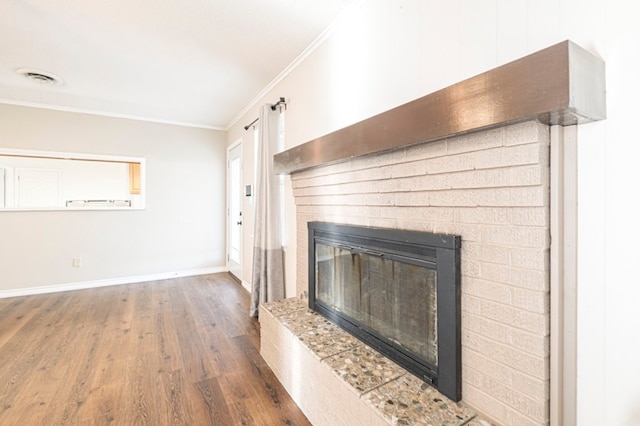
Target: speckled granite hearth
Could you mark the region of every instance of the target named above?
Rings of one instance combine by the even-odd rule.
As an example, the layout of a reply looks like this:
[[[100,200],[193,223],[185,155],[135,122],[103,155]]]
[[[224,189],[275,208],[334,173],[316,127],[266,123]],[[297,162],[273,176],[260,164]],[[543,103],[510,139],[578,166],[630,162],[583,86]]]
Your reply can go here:
[[[309,309],[301,299],[292,298],[263,304],[260,311],[261,331],[261,354],[296,402],[314,425],[458,425],[489,426],[489,422],[477,416],[475,412],[462,404],[455,404],[437,391],[327,320]]]

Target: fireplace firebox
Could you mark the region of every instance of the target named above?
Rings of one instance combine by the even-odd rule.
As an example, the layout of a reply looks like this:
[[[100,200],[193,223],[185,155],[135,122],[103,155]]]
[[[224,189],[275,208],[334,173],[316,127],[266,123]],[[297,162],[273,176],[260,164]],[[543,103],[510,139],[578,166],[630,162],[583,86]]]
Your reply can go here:
[[[460,237],[456,236],[401,230],[364,227],[309,221],[309,307],[327,318],[436,388],[455,402],[461,400],[460,299]]]

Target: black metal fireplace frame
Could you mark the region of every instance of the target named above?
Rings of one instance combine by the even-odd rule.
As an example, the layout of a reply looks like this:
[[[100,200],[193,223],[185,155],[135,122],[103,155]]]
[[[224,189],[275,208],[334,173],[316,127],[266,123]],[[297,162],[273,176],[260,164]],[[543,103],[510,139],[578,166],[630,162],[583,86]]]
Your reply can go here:
[[[309,288],[309,308],[324,316],[362,341],[390,358],[426,382],[437,388],[442,394],[455,401],[461,400],[461,362],[460,267],[460,237],[456,236],[403,230],[366,227],[320,222],[308,222],[309,246],[308,270]],[[367,327],[355,320],[335,310],[315,297],[316,291],[315,251],[316,241],[329,242],[340,247],[384,257],[399,258],[406,262],[425,265],[437,271],[437,313],[438,365],[433,365],[390,340],[378,335]]]

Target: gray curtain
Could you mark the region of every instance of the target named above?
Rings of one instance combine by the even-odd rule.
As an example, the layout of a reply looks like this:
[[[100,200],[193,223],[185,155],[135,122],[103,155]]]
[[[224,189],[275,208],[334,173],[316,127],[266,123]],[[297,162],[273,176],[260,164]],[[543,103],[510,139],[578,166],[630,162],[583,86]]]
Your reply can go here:
[[[279,178],[273,170],[273,157],[277,152],[279,132],[279,111],[272,111],[270,105],[264,105],[260,111],[259,120],[259,136],[257,158],[255,198],[255,221],[252,278],[252,293],[250,311],[250,316],[257,317],[259,305],[265,302],[284,298],[285,291],[284,274],[284,257],[281,236],[281,217],[284,212],[281,211],[281,198]]]

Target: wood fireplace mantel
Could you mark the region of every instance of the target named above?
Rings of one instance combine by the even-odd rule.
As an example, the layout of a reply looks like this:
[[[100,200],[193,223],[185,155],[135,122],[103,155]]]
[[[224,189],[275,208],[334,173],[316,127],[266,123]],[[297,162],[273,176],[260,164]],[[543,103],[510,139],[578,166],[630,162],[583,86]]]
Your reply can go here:
[[[462,134],[535,119],[550,125],[572,125],[601,120],[606,117],[605,82],[604,62],[570,41],[565,41],[458,83],[349,126],[277,154],[274,158],[276,173],[293,173],[318,166],[343,161],[355,157],[367,155]]]

